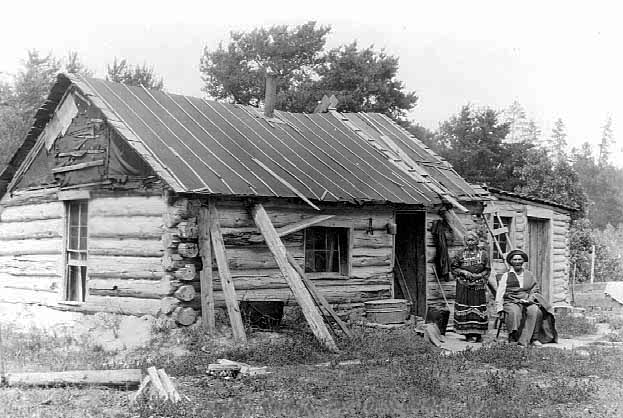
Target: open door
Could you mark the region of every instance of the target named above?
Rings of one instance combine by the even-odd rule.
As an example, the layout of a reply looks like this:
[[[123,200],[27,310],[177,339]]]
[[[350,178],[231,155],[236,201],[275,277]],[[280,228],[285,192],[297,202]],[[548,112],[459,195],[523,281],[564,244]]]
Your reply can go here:
[[[423,317],[426,312],[426,258],[425,235],[425,211],[396,213],[397,232],[395,239],[394,286],[396,298],[403,298],[411,302],[411,313]]]
[[[550,285],[551,281],[550,274],[550,251],[551,247],[550,234],[550,219],[545,219],[528,217],[528,236],[529,244],[527,249],[529,258],[528,268],[534,275],[540,287],[542,293],[546,300],[550,302]]]

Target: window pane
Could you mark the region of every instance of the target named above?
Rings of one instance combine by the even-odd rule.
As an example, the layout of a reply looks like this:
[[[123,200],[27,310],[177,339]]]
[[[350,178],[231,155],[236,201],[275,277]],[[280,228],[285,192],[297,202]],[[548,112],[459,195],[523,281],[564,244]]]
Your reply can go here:
[[[79,206],[76,202],[72,202],[68,204],[69,206],[69,211],[68,217],[69,217],[68,221],[70,226],[75,226],[79,225]]]
[[[70,226],[69,229],[68,234],[69,232],[68,241],[68,249],[72,249],[75,250],[79,249],[78,244],[79,246],[79,237],[80,227],[76,226]]]
[[[305,270],[308,272],[332,272],[336,273],[347,274],[348,268],[348,252],[347,254],[348,229],[344,228],[312,227],[306,229],[305,236]]]
[[[81,202],[80,205],[80,225],[85,227],[87,226],[88,214],[88,206],[86,202]]]

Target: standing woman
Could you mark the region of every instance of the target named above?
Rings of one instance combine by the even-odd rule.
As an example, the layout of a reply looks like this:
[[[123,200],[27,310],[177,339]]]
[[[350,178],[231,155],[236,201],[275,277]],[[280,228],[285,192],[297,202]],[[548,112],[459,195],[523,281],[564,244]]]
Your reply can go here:
[[[455,332],[466,336],[466,341],[482,342],[482,335],[486,334],[488,327],[486,292],[486,285],[491,271],[490,262],[487,252],[478,246],[479,239],[477,234],[469,231],[465,236],[465,248],[458,252],[454,257],[451,264],[451,269],[456,281],[456,294],[454,318],[454,324]]]

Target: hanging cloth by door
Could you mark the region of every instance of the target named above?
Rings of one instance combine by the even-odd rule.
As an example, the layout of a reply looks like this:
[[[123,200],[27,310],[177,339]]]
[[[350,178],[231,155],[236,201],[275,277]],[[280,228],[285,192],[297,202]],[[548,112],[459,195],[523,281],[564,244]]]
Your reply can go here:
[[[438,276],[445,281],[449,281],[451,279],[450,274],[451,269],[450,266],[450,259],[448,251],[447,236],[447,232],[451,230],[445,220],[437,220],[432,223],[431,231],[434,237],[436,247],[435,264]]]

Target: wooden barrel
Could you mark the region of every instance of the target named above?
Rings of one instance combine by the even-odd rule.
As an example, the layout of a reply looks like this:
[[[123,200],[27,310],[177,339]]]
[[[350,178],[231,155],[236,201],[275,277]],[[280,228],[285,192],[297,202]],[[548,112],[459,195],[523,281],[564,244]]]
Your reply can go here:
[[[382,300],[368,301],[364,303],[366,312],[366,317],[369,322],[384,324],[392,324],[403,323],[407,320],[409,313],[407,300],[401,299],[384,299]]]

